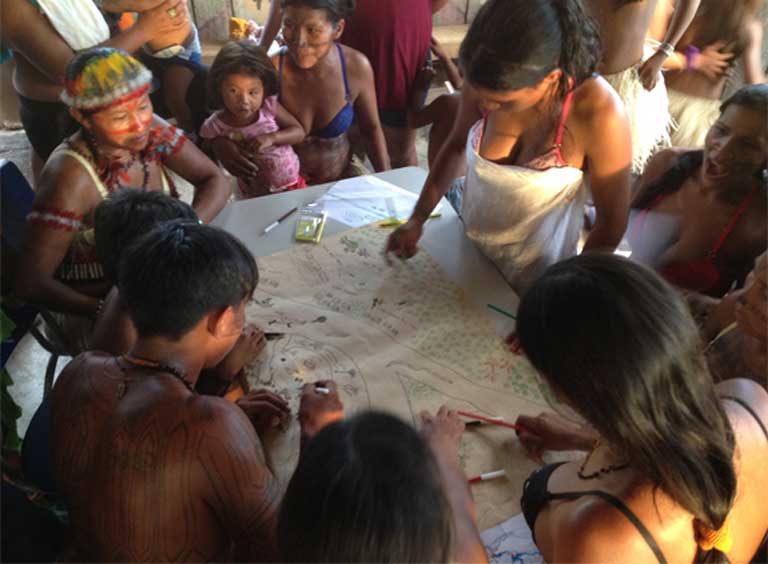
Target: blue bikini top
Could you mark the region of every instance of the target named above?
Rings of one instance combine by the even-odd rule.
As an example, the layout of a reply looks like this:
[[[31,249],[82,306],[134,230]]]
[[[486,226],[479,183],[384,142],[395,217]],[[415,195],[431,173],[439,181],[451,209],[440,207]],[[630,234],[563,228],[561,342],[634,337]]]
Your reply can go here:
[[[310,133],[310,136],[325,139],[329,139],[337,137],[345,133],[350,127],[354,119],[355,115],[354,107],[351,103],[351,99],[345,60],[341,44],[335,43],[339,54],[345,89],[345,94],[346,104],[332,120],[324,127]],[[279,53],[278,82],[282,82],[283,59],[285,51],[285,46]]]

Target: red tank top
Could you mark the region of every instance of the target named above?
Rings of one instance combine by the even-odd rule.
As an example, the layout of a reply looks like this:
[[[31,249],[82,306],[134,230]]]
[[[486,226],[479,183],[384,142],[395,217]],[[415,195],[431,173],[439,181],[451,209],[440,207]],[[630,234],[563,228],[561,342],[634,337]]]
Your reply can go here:
[[[407,106],[409,93],[418,71],[423,67],[429,50],[432,31],[432,0],[358,0],[355,12],[349,19],[342,39],[343,43],[363,53],[369,60],[374,71],[378,108],[402,110]]]

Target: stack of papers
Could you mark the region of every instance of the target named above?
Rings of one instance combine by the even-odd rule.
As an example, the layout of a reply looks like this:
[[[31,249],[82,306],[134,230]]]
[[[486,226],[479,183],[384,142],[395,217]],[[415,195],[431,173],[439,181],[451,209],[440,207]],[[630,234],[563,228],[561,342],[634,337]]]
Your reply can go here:
[[[419,196],[373,176],[361,176],[337,182],[316,202],[323,206],[329,217],[350,227],[355,228],[386,219],[408,220]]]

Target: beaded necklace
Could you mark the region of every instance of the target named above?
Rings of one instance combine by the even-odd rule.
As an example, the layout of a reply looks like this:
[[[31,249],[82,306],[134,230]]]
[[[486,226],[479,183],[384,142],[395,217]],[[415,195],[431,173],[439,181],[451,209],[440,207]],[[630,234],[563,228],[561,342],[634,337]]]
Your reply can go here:
[[[614,464],[599,468],[599,469],[589,474],[585,474],[585,469],[592,455],[599,446],[599,441],[590,452],[582,464],[577,473],[578,477],[582,480],[590,480],[595,479],[603,475],[605,475],[628,468],[631,465],[628,463],[618,464]]]
[[[90,154],[84,156],[93,164],[103,181],[109,193],[113,193],[123,185],[121,181],[128,182],[129,178],[127,172],[137,161],[140,161],[143,169],[143,179],[141,187],[144,191],[147,189],[149,178],[149,171],[147,159],[143,151],[138,153],[131,152],[131,158],[126,162],[121,162],[118,160],[111,160],[103,158],[100,153],[93,135],[88,130],[84,129],[82,137],[87,148]],[[79,152],[68,140],[68,146],[78,152]],[[100,164],[104,162],[106,160],[106,164]]]
[[[159,372],[169,373],[182,383],[192,394],[197,395],[195,388],[187,378],[186,373],[182,370],[173,366],[142,358],[133,356],[128,354],[124,354],[119,358],[127,363],[137,367],[150,369]],[[128,386],[127,381],[121,381],[117,391],[117,398],[120,399],[126,394]],[[125,373],[125,369],[121,366],[121,370]]]

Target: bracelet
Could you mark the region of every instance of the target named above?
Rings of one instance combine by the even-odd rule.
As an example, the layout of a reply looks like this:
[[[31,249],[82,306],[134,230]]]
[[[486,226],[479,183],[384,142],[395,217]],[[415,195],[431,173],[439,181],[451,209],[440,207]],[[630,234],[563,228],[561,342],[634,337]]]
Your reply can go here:
[[[675,47],[668,42],[662,42],[657,49],[657,52],[663,52],[667,58],[671,56],[675,51]]]
[[[694,64],[693,66],[694,58],[700,54],[700,50],[694,45],[689,45],[684,52],[686,59],[686,70],[694,70]]]

